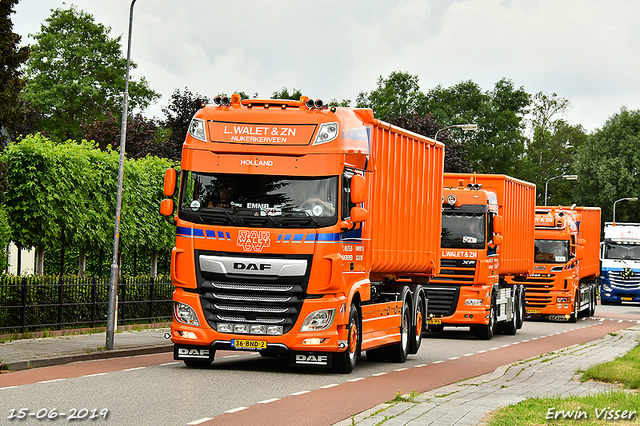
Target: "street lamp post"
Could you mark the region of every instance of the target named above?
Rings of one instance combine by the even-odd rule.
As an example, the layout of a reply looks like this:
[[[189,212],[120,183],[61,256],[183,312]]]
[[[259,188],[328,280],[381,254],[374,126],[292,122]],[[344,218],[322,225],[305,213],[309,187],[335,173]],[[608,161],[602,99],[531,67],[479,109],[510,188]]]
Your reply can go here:
[[[435,133],[434,140],[437,141],[437,137],[439,133],[445,130],[452,128],[459,128],[466,132],[467,131],[474,131],[478,128],[477,124],[472,124],[469,123],[465,124],[459,124],[453,125],[440,129]]]
[[[120,221],[122,198],[125,152],[128,105],[128,94],[132,30],[134,6],[136,0],[132,0],[130,10],[126,69],[121,128],[120,149],[118,179],[116,201],[115,223],[112,262],[110,270],[110,280],[108,302],[106,342],[106,348],[111,351],[114,346],[114,338],[117,310],[116,311],[117,301],[118,259]]]
[[[556,176],[551,178],[546,181],[545,186],[545,198],[544,205],[547,206],[547,205],[548,183],[552,180],[560,178],[563,178],[567,180],[577,180],[579,176],[575,175],[559,175],[561,176]]]
[[[632,197],[630,198],[624,198],[616,200],[613,204],[613,222],[615,225],[615,215],[616,203],[620,202],[621,201],[636,201],[639,199],[636,197]]]

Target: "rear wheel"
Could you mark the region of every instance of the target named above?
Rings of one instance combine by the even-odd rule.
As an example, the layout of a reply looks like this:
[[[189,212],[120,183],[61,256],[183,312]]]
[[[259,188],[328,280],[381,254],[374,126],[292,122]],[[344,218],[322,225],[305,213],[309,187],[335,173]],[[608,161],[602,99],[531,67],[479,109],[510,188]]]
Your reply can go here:
[[[360,351],[361,340],[360,337],[360,318],[357,308],[353,305],[351,305],[348,329],[348,346],[346,351],[339,353],[334,357],[333,370],[339,373],[351,373],[355,367]]]
[[[393,345],[388,347],[389,361],[397,363],[404,363],[407,358],[409,346],[411,323],[411,317],[408,303],[406,298],[402,306],[402,319],[400,329],[400,335],[401,333],[400,341]]]
[[[421,292],[418,297],[415,315],[415,324],[411,327],[409,353],[412,354],[416,354],[421,346],[423,328],[424,326],[425,305],[424,296]]]
[[[526,290],[524,286],[519,286],[518,297],[519,301],[517,314],[517,328],[520,329],[522,328],[524,321],[526,317]]]
[[[595,314],[596,302],[596,293],[595,286],[591,286],[589,294],[590,299],[589,302],[589,306],[588,311],[586,314],[587,317],[591,317]]]
[[[513,300],[511,312],[512,319],[507,322],[502,323],[502,326],[501,326],[503,334],[508,335],[515,335],[517,331],[517,317],[519,309],[519,292],[514,288]]]

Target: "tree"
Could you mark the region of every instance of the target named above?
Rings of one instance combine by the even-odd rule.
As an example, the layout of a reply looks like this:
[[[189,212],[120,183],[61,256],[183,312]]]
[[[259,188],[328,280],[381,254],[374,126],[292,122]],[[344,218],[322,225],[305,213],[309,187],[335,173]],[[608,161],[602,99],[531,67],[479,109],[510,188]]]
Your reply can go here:
[[[204,105],[210,102],[210,99],[197,93],[193,94],[186,86],[183,94],[177,88],[171,96],[169,105],[161,111],[167,116],[161,124],[164,129],[168,132],[165,136],[167,137],[167,145],[163,157],[179,161],[181,158],[182,145],[185,139],[192,118],[197,111]]]
[[[31,49],[31,55],[26,65],[27,83],[23,92],[23,98],[44,114],[39,126],[55,139],[61,141],[69,139],[79,140],[81,136],[80,123],[104,118],[105,111],[118,111],[122,105],[125,84],[126,60],[121,51],[120,37],[109,38],[110,28],[95,22],[92,15],[78,10],[73,5],[68,9],[56,8],[34,36],[36,42]],[[129,100],[131,108],[144,108],[160,97],[150,87],[143,76],[139,81],[131,81],[129,85]],[[136,64],[131,62],[130,67],[135,70]]]
[[[271,97],[271,99],[283,99],[300,100],[300,99],[303,95],[301,91],[301,90],[293,88],[293,90],[290,94],[286,87],[283,87],[283,89],[279,91],[274,91]]]
[[[584,205],[601,206],[603,218],[612,218],[613,203],[620,198],[631,197],[640,197],[640,152],[638,148],[640,144],[640,110],[629,110],[624,108],[608,119],[602,128],[597,130],[586,138],[585,142],[578,148],[574,165],[578,175],[580,184],[575,186],[578,193],[578,203]],[[640,204],[636,202],[620,203],[616,206],[616,219],[620,222],[640,222]]]
[[[472,171],[471,163],[466,159],[466,150],[464,144],[452,139],[450,133],[443,132],[438,135],[438,141],[445,143],[444,172],[456,172],[463,173]],[[403,114],[405,115],[392,116],[387,118],[390,123],[426,137],[434,138],[436,134],[443,126],[433,118],[431,114],[422,115],[414,114]]]
[[[568,100],[554,93],[548,94],[539,91],[533,98],[530,121],[533,135],[527,146],[526,156],[524,162],[524,173],[523,178],[535,183],[539,189],[545,188],[547,180],[565,174],[574,174],[573,165],[573,157],[576,149],[583,144],[586,139],[586,134],[582,126],[572,126],[557,116],[564,113],[570,104]],[[575,183],[563,180],[555,180],[552,185],[553,191],[549,192],[549,204],[571,205],[575,199],[572,189]],[[538,190],[538,204],[544,204],[544,190]]]
[[[19,101],[19,95],[25,83],[21,77],[23,73],[20,66],[26,61],[29,56],[29,47],[18,47],[21,38],[18,34],[12,33],[13,25],[9,15],[14,13],[13,7],[17,4],[19,0],[0,0],[0,128],[9,126],[12,120],[16,117]],[[0,147],[3,146],[4,140],[0,140]]]
[[[530,95],[521,87],[516,89],[509,79],[500,79],[491,91],[483,92],[477,84],[471,81],[464,81],[449,88],[438,86],[427,93],[425,101],[418,108],[418,112],[431,111],[435,119],[446,125],[472,123],[478,125],[478,131],[468,136],[466,147],[474,171],[485,173],[503,173],[518,177],[521,169],[520,165],[525,152],[524,117],[530,102]]]
[[[424,102],[424,94],[419,90],[418,77],[419,76],[400,71],[395,71],[390,74],[388,78],[379,77],[377,84],[377,89],[373,90],[369,93],[364,92],[360,92],[356,100],[356,108],[372,108],[375,116],[384,120],[392,116],[398,116],[408,114],[412,114],[420,112],[418,107]]]
[[[171,132],[158,126],[154,119],[148,119],[139,113],[127,118],[127,132],[125,153],[127,157],[136,159],[143,158],[148,155],[163,157],[171,157],[173,151],[168,140]],[[113,115],[110,111],[106,111],[103,120],[95,120],[81,125],[83,139],[95,141],[100,149],[104,150],[109,146],[115,150],[119,149],[121,134],[121,122],[117,116]]]

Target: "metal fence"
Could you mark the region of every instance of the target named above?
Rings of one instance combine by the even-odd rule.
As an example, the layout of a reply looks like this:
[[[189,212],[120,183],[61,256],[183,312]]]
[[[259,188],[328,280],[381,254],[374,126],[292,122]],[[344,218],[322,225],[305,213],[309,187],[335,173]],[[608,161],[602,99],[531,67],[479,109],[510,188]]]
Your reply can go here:
[[[0,331],[8,333],[83,327],[106,326],[108,306],[109,278],[89,278],[85,279],[56,277],[19,277],[5,276],[0,278]],[[118,324],[145,323],[170,321],[172,317],[172,297],[173,287],[169,279],[139,278],[121,278],[118,283]]]

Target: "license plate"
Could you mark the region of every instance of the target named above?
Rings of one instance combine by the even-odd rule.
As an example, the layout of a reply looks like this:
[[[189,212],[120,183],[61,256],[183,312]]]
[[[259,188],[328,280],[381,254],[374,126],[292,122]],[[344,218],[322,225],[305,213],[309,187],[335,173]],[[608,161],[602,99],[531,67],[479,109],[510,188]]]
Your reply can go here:
[[[427,324],[432,324],[437,325],[441,324],[441,319],[437,318],[430,318],[427,320]]]
[[[631,301],[634,299],[631,297],[621,297],[621,300],[624,301]]]
[[[541,310],[539,309],[531,309],[527,308],[526,311],[529,314],[540,314],[541,312]]]
[[[232,339],[231,342],[231,346],[237,349],[248,349],[259,350],[267,348],[267,341],[251,340],[246,340]]]

